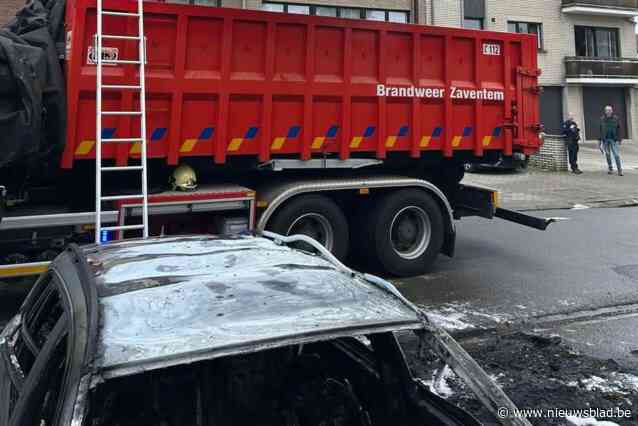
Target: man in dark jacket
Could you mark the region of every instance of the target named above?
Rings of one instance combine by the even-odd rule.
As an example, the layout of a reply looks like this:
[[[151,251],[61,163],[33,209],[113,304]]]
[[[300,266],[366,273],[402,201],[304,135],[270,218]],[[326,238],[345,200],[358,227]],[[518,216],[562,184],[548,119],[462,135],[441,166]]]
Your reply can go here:
[[[576,122],[575,121],[573,114],[570,113],[567,120],[562,124],[562,131],[567,147],[569,159],[569,162],[572,172],[576,174],[582,174],[582,171],[578,168],[577,159],[579,149],[580,131]]]
[[[619,176],[623,176],[619,148],[621,140],[620,135],[620,120],[613,112],[613,108],[609,105],[604,108],[604,114],[601,118],[600,131],[600,139],[601,148],[605,153],[608,166],[608,174],[613,174],[612,157],[614,158]]]

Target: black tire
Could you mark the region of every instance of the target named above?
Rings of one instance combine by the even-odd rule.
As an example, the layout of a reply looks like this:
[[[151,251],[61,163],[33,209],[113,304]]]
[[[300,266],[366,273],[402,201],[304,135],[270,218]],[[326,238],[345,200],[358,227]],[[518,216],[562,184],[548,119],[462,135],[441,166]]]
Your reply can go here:
[[[290,231],[294,231],[294,228],[300,224],[299,220],[305,216],[307,221],[309,216],[313,217],[309,221],[317,220],[319,226],[330,226],[332,234],[332,241],[330,249],[334,256],[341,260],[345,258],[348,253],[349,247],[349,229],[347,219],[339,206],[331,199],[325,196],[319,195],[302,195],[285,204],[276,211],[274,215],[268,223],[267,228],[272,231],[284,235],[289,235]],[[321,218],[325,218],[323,223]]]
[[[378,200],[368,214],[366,228],[367,245],[373,252],[376,259],[388,273],[398,276],[415,276],[428,271],[438,255],[444,242],[444,222],[440,206],[431,196],[422,190],[412,189],[405,189],[395,192],[391,192]],[[425,232],[420,232],[419,227],[424,229],[428,226],[420,221],[422,217],[426,217],[429,222],[429,240],[425,238]],[[414,244],[410,243],[414,235]]]

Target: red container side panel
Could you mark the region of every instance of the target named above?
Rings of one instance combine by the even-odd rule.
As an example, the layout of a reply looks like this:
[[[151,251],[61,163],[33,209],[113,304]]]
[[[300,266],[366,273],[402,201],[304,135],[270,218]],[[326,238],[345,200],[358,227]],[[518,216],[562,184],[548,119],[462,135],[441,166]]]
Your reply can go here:
[[[385,158],[388,152],[402,152],[417,159],[426,151],[441,151],[449,157],[457,150],[473,151],[479,157],[487,150],[532,153],[539,148],[536,44],[534,36],[444,28],[147,2],[144,19],[146,40],[147,134],[150,158],[165,158],[168,164],[177,164],[181,157],[208,157],[216,163],[224,163],[229,156],[256,156],[262,161],[281,156],[305,159],[333,152],[344,160],[352,155]],[[68,137],[62,167],[71,168],[74,160],[95,159],[95,115],[96,69],[92,55],[96,22],[95,1],[76,0],[68,2],[67,15]],[[139,120],[134,117],[106,116],[103,123],[103,138],[139,137]],[[104,84],[137,85],[136,65],[104,66]],[[104,110],[139,110],[139,99],[131,92],[106,93],[103,103]],[[135,41],[104,40],[104,56],[121,59],[136,59],[137,49]],[[104,16],[104,34],[137,35],[134,17]],[[102,155],[123,165],[140,154],[140,144],[106,145]],[[106,10],[132,11],[134,1],[104,0]]]

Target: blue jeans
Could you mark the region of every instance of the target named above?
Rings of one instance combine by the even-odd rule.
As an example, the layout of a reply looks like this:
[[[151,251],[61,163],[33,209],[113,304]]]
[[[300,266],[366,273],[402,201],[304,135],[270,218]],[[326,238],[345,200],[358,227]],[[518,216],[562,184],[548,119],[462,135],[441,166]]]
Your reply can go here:
[[[613,156],[618,171],[622,171],[622,168],[619,150],[619,142],[614,140],[608,139],[603,141],[603,147],[608,165],[609,171],[613,170],[612,163],[612,156]]]

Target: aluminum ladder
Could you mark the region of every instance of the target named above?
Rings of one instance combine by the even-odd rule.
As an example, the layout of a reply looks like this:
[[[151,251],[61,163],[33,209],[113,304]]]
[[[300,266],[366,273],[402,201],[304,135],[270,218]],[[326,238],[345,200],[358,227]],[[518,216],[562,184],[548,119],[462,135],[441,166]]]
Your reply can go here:
[[[103,9],[103,0],[97,0],[97,32],[95,36],[95,46],[94,51],[97,68],[96,73],[96,199],[95,226],[95,241],[98,245],[103,241],[102,236],[103,232],[114,231],[142,230],[144,239],[148,237],[148,205],[147,160],[146,114],[145,83],[145,68],[146,56],[143,17],[143,0],[132,0],[137,2],[137,12],[126,12]],[[139,199],[142,204],[142,224],[129,225],[121,224],[114,226],[102,226],[102,202],[122,200]],[[140,165],[116,166],[102,166],[102,147],[103,143],[137,143],[141,144]],[[141,189],[139,193],[123,195],[103,195],[102,176],[105,172],[111,173],[128,171],[139,171],[141,175]],[[102,129],[102,121],[104,116],[133,116],[139,118],[140,122],[141,136],[134,138],[103,138]],[[102,106],[103,91],[135,91],[139,93],[140,111],[103,111]],[[102,80],[104,64],[109,65],[134,65],[139,67],[139,83],[135,85],[105,85]],[[103,58],[103,40],[116,40],[137,41],[138,59]],[[103,34],[103,19],[106,16],[132,17],[138,21],[138,35]]]

